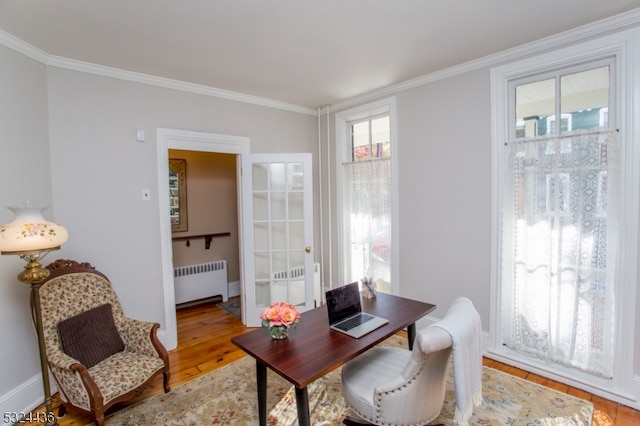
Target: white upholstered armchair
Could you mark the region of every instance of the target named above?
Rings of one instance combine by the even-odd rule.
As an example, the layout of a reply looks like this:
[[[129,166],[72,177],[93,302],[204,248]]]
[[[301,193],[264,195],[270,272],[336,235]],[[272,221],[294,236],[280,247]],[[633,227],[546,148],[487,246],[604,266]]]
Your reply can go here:
[[[370,424],[390,426],[424,425],[435,419],[440,413],[444,400],[449,362],[453,354],[454,377],[456,400],[455,424],[466,424],[473,406],[481,403],[481,380],[482,358],[480,346],[480,318],[469,299],[457,298],[449,309],[442,320],[418,332],[412,350],[395,347],[375,347],[344,365],[342,371],[342,389],[345,400],[357,417],[349,416],[343,422],[347,425]]]
[[[388,347],[375,347],[343,366],[342,373],[343,395],[351,409],[358,417],[345,419],[345,424],[350,425],[365,424],[408,425],[425,424],[437,417],[443,405],[446,387],[446,376],[451,354],[452,338],[446,331],[437,327],[429,327],[418,332],[412,352],[404,348]]]

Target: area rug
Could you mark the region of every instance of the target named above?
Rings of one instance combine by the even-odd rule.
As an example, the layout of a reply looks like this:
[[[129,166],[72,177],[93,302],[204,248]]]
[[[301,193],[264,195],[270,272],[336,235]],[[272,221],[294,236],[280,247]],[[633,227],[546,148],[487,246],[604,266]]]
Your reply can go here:
[[[255,362],[250,356],[241,359],[175,388],[167,394],[158,395],[115,413],[106,419],[107,425],[245,425],[258,425]],[[521,379],[487,367],[483,367],[483,404],[475,409],[470,425],[590,425],[593,413],[593,405],[589,402]],[[338,426],[349,409],[341,395],[340,368],[321,379],[322,396],[314,399],[315,391],[310,387],[311,424],[315,426]],[[295,412],[295,399],[291,397],[291,384],[269,370],[267,407],[270,412],[269,425],[290,424],[284,420]],[[455,404],[451,373],[448,379],[445,404],[440,415],[432,424],[453,425],[452,421]],[[394,346],[406,345],[406,340],[394,336],[382,344]]]
[[[215,305],[236,318],[241,318],[241,302],[240,297],[229,298],[226,302],[217,303],[219,304]]]

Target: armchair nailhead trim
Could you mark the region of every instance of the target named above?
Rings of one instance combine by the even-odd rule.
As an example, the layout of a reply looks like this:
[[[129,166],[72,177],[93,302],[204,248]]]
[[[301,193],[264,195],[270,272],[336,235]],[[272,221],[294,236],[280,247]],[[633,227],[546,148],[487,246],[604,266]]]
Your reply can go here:
[[[389,423],[380,423],[381,412],[381,408],[380,404],[383,400],[382,396],[394,393],[399,390],[407,387],[413,383],[420,374],[424,368],[424,360],[426,357],[423,353],[423,361],[419,369],[413,377],[398,387],[393,389],[382,392],[376,392],[376,420],[370,419],[356,411],[359,416],[366,420],[382,426],[394,426]],[[423,423],[417,423],[413,424],[401,425],[404,426],[419,426]],[[428,420],[430,421],[434,419]]]

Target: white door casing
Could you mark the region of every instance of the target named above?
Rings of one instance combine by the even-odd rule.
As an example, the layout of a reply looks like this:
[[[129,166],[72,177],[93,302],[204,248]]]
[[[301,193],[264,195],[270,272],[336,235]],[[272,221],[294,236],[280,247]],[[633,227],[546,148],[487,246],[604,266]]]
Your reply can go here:
[[[161,244],[162,280],[163,285],[165,329],[158,333],[160,339],[168,350],[175,349],[178,343],[175,304],[175,297],[172,254],[172,239],[169,212],[168,153],[168,149],[173,149],[232,154],[241,157],[250,153],[250,140],[246,137],[216,134],[179,130],[157,128],[157,135],[158,200]],[[240,191],[241,180],[238,176],[238,190]]]

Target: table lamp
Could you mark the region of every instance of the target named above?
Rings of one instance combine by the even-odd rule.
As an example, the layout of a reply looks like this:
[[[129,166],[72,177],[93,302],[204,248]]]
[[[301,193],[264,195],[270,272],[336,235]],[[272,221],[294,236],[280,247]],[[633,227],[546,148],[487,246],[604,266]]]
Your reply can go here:
[[[16,207],[8,207],[16,216],[14,221],[9,224],[0,226],[0,254],[5,255],[17,255],[27,263],[24,269],[18,276],[18,280],[31,285],[32,316],[35,324],[39,347],[46,411],[42,417],[38,414],[37,424],[41,422],[47,425],[57,425],[57,418],[53,413],[45,346],[42,326],[39,290],[41,283],[49,276],[49,271],[41,266],[40,261],[48,252],[59,249],[61,245],[67,241],[68,234],[65,228],[57,224],[47,221],[43,218],[42,213],[47,207],[26,203],[22,206]]]

